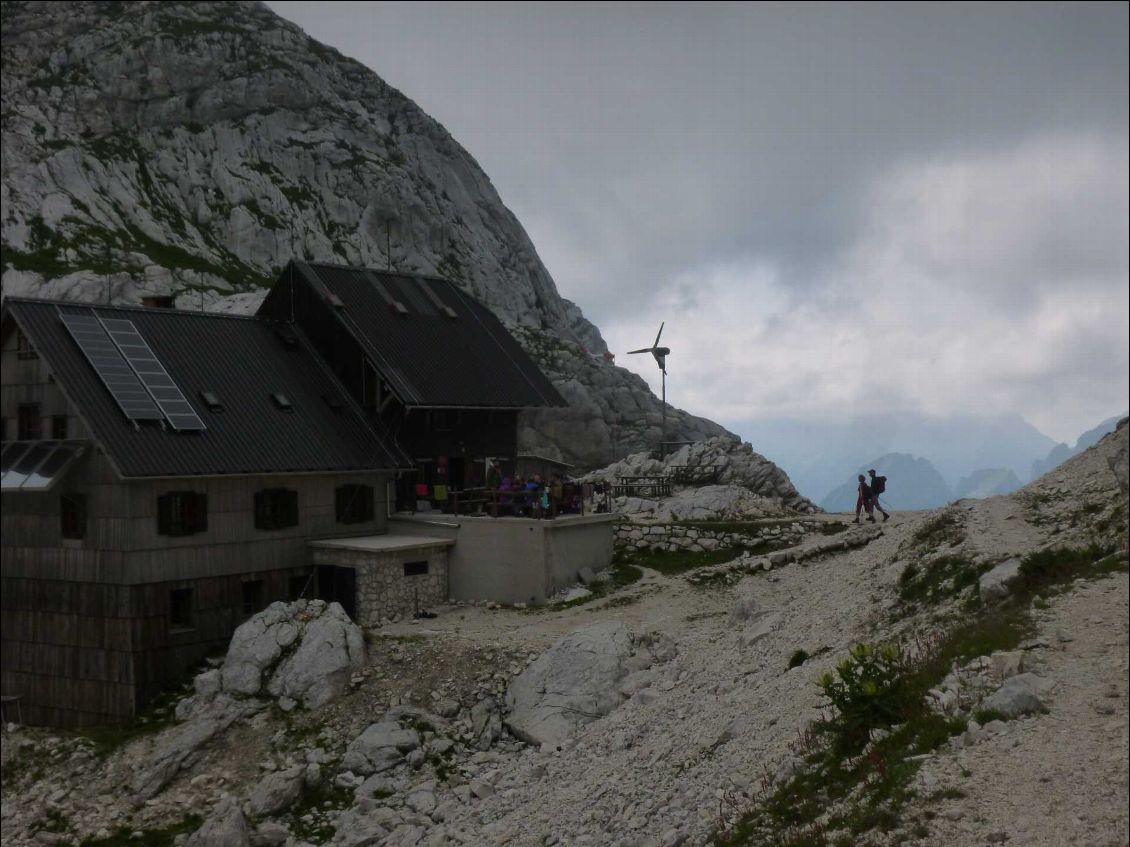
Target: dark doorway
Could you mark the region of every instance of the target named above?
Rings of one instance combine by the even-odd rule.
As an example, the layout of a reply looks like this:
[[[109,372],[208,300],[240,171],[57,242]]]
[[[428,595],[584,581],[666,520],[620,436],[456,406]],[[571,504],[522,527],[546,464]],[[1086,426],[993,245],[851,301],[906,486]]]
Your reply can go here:
[[[327,602],[338,602],[352,620],[356,620],[356,572],[354,568],[325,565],[319,565],[317,569],[318,597]]]
[[[459,457],[450,457],[448,460],[448,485],[457,491],[466,487],[465,470],[465,463],[463,458]]]

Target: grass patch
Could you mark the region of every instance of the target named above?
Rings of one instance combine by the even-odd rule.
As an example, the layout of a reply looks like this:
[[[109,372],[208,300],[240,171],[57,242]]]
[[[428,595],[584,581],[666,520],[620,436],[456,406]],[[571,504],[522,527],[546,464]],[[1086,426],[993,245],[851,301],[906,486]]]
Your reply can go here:
[[[45,758],[43,753],[31,747],[19,749],[16,753],[9,757],[0,770],[0,786],[5,794],[12,791],[17,791],[27,786],[32,785],[42,779],[46,774]]]
[[[934,560],[924,565],[909,564],[900,576],[899,589],[900,600],[906,604],[926,603],[932,605],[958,596],[977,583],[981,575],[991,569],[991,564],[978,565],[966,558],[958,556],[946,556]]]
[[[719,564],[733,560],[741,554],[741,550],[733,547],[721,547],[711,551],[695,552],[683,550],[676,551],[638,550],[628,554],[634,564],[649,568],[668,576],[679,575],[695,569]]]
[[[46,832],[60,834],[72,832],[73,828],[68,818],[60,811],[54,808],[48,808],[42,818],[32,823],[29,828],[31,833]]]
[[[1040,551],[1027,555],[1021,563],[1019,580],[1012,586],[1012,595],[1029,600],[1040,593],[1041,588],[1063,585],[1081,577],[1096,578],[1127,570],[1126,560],[1112,554],[1111,548],[1098,545],[1091,545],[1085,548],[1058,548]]]
[[[965,532],[964,527],[956,512],[952,511],[944,511],[921,526],[912,536],[911,543],[915,546],[928,549],[933,549],[944,545],[957,543],[963,539]]]
[[[985,725],[994,720],[1005,721],[1011,719],[1001,711],[994,709],[976,709],[973,713],[973,718],[978,724]]]
[[[79,843],[78,847],[171,847],[179,836],[193,832],[201,826],[203,819],[200,815],[190,814],[178,821],[161,828],[138,830],[131,827],[118,827],[110,835],[103,838],[88,837]]]

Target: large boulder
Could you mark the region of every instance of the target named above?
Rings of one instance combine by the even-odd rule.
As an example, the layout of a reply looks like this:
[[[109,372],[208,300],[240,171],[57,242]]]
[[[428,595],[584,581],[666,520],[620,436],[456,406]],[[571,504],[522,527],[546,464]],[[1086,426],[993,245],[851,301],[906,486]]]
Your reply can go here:
[[[284,770],[271,772],[265,775],[252,791],[248,799],[249,813],[256,818],[262,818],[278,814],[294,805],[302,796],[305,768],[301,766],[295,766]]]
[[[420,736],[415,730],[402,728],[398,721],[386,721],[372,724],[359,736],[352,741],[346,750],[341,762],[341,769],[366,776],[388,770],[400,763],[405,754],[420,747]]]
[[[237,800],[227,795],[219,802],[198,830],[188,837],[183,847],[250,847],[250,832],[244,815]]]
[[[1020,576],[1021,560],[1016,558],[1011,558],[993,567],[990,571],[981,576],[979,582],[979,594],[982,602],[992,602],[1003,598],[1008,595],[1011,586]]]
[[[1006,679],[1000,688],[982,702],[981,709],[998,712],[1010,718],[1025,714],[1039,713],[1046,710],[1044,698],[1054,685],[1051,681],[1030,673],[1023,673]]]
[[[365,652],[362,630],[353,623],[340,605],[335,602],[326,607],[319,617],[309,621],[301,633],[297,649],[281,662],[266,687],[273,697],[287,697],[300,703],[308,709],[318,708],[331,700],[346,687],[353,671],[364,664]]]
[[[226,694],[249,696],[266,692],[276,698],[287,698],[309,708],[319,708],[345,689],[352,672],[364,664],[365,651],[362,630],[353,623],[339,604],[316,600],[287,603],[276,602],[244,623],[235,631],[219,675],[221,688]]]
[[[623,623],[619,621],[604,621],[577,630],[562,637],[513,681],[506,695],[506,702],[509,712],[506,722],[512,732],[521,739],[540,745],[559,746],[568,743],[578,728],[609,713],[623,701],[618,684],[628,674],[627,662],[633,651],[632,642]]]
[[[252,617],[236,629],[233,635],[220,673],[222,689],[234,694],[253,695],[258,694],[262,686],[264,672],[276,664],[285,649],[291,647],[298,638],[299,628],[294,620],[297,611],[295,605],[277,602]]]

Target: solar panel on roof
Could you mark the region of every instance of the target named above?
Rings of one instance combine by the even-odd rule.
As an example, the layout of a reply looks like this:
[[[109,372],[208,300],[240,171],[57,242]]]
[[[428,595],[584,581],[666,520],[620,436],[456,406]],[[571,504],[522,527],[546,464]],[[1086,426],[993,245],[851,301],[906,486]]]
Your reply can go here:
[[[169,375],[161,362],[132,322],[126,319],[101,319],[107,332],[169,423],[176,430],[205,430],[206,426],[182,392]]]
[[[98,317],[91,312],[83,313],[60,313],[60,319],[125,415],[129,420],[162,420],[164,416],[136,374],[106,331]]]
[[[3,474],[0,478],[0,489],[7,491],[19,490],[26,491],[47,491],[59,480],[82,453],[85,445],[79,441],[37,441],[33,442],[15,442],[5,447],[3,461]]]

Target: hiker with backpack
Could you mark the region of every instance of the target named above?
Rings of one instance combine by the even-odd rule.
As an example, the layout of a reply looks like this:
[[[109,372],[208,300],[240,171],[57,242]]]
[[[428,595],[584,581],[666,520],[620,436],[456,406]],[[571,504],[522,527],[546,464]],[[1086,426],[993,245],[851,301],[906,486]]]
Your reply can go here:
[[[879,499],[879,495],[885,492],[886,476],[876,476],[876,472],[873,468],[868,471],[870,478],[870,487],[873,506],[879,510],[883,515],[884,522],[890,518],[890,514],[883,509]]]
[[[863,474],[859,474],[858,479],[858,492],[854,523],[860,523],[860,514],[861,510],[866,510],[869,522],[875,522],[873,511],[872,491]]]

